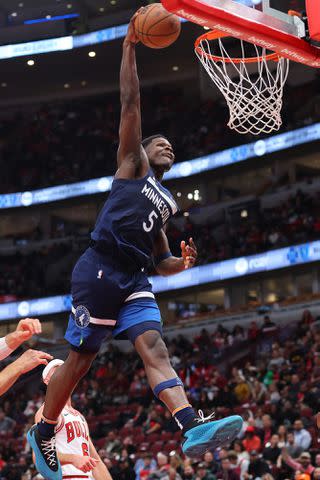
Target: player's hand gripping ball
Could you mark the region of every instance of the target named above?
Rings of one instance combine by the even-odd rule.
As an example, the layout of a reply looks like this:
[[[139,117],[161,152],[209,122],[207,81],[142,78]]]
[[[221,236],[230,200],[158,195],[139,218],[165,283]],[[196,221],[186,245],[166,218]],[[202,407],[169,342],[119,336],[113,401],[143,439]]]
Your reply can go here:
[[[179,18],[175,15],[165,10],[161,3],[154,3],[140,9],[134,19],[134,25],[135,33],[139,40],[148,47],[155,49],[159,49],[167,47],[177,40],[181,30],[181,24]]]

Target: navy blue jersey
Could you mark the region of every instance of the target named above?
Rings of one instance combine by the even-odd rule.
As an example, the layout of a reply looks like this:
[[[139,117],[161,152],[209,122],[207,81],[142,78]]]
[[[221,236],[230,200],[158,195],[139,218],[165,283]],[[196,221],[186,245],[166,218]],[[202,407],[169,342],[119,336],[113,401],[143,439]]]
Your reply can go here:
[[[168,190],[157,181],[151,172],[143,178],[130,180],[114,178],[110,194],[99,215],[94,229],[91,235],[92,240],[103,246],[103,248],[109,250],[113,258],[130,265],[134,264],[139,268],[148,266],[153,249],[154,241],[160,230],[164,225],[178,210],[177,204]]]

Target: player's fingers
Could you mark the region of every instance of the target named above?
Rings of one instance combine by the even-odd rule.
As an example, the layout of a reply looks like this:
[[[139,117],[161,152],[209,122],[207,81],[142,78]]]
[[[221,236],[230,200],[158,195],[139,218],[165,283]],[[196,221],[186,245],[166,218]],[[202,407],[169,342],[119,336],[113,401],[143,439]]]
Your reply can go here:
[[[90,465],[91,469],[94,469],[96,466],[98,462],[98,461],[93,458],[91,458],[90,461]]]
[[[27,318],[20,321],[17,327],[17,331],[27,331],[31,333],[33,335],[35,331],[35,329],[33,323],[33,319],[31,319]]]
[[[37,360],[37,364],[40,365],[46,365],[44,366],[48,365],[48,361],[46,359],[38,358]]]
[[[185,269],[191,268],[195,263],[196,259],[195,258],[191,256],[187,256],[186,258],[185,265]]]
[[[42,331],[42,327],[40,321],[37,319],[35,319],[35,332],[36,334],[40,334]]]
[[[194,242],[192,237],[190,237],[189,241],[189,245],[195,250],[197,251],[197,248]]]
[[[186,247],[186,243],[183,239],[183,241],[181,241],[180,248],[181,246],[182,255],[186,254],[185,253]]]
[[[197,253],[197,251],[193,248],[189,246],[187,248],[187,252],[189,256],[193,256],[196,257]]]
[[[52,360],[53,358],[53,356],[48,353],[40,351],[35,351],[38,357],[45,360]]]

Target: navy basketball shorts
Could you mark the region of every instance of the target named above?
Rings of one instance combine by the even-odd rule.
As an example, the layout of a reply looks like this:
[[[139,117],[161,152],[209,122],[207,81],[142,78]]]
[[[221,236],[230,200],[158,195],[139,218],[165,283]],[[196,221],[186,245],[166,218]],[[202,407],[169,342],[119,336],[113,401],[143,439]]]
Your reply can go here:
[[[72,299],[73,303],[65,338],[74,350],[85,352],[98,352],[103,341],[108,338],[129,338],[133,343],[137,336],[147,330],[156,328],[162,335],[162,325],[160,312],[152,291],[152,287],[145,272],[141,271],[126,270],[125,266],[121,265],[110,256],[103,255],[89,247],[78,261],[72,273],[71,286]]]

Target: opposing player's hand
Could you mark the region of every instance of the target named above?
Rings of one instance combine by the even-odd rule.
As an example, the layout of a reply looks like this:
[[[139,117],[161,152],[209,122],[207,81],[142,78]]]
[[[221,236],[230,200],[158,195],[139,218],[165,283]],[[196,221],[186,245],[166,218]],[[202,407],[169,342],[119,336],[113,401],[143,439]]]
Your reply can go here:
[[[182,257],[184,261],[184,265],[185,269],[187,269],[191,268],[195,265],[197,258],[198,255],[196,246],[192,238],[189,239],[189,244],[188,244],[184,241],[181,242],[181,249]]]
[[[14,350],[20,346],[24,342],[30,339],[34,335],[41,334],[42,328],[39,319],[25,318],[27,319],[20,320],[17,326],[15,331],[11,333],[6,336],[6,342],[10,348]]]
[[[19,369],[19,373],[22,374],[26,373],[40,365],[47,365],[49,361],[53,359],[52,355],[45,352],[29,349],[20,356],[15,362]]]
[[[89,456],[74,455],[74,459],[72,462],[73,465],[80,470],[85,473],[92,471],[97,465],[100,461],[100,460],[94,458]]]

